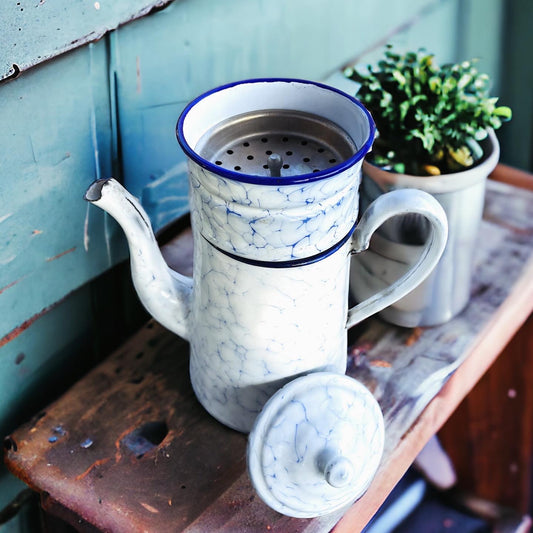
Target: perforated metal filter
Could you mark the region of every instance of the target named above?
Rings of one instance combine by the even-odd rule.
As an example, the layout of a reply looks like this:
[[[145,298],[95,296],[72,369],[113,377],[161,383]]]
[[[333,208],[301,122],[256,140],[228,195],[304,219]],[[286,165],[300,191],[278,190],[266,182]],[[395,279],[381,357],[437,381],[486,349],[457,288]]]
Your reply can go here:
[[[318,172],[335,166],[349,158],[357,151],[357,146],[344,130],[332,122],[316,115],[296,111],[282,110],[266,110],[236,116],[222,122],[211,129],[201,138],[196,148],[197,153],[205,159],[222,168],[249,175],[266,176],[294,176]]]

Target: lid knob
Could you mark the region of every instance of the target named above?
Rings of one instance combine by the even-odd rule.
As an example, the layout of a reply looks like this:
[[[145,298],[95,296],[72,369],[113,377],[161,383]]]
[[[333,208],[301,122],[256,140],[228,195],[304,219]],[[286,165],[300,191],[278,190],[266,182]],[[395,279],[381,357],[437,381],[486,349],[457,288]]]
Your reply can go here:
[[[263,501],[281,513],[298,518],[306,518],[324,515],[341,509],[358,498],[367,490],[380,462],[384,446],[384,427],[383,418],[378,402],[364,385],[345,375],[326,372],[315,372],[294,379],[276,392],[267,402],[258,416],[249,437],[248,448],[248,467],[252,483]]]
[[[350,484],[353,478],[354,472],[354,467],[352,463],[348,458],[341,455],[339,455],[332,458],[325,466],[324,473],[325,478],[329,485],[336,488],[341,488]]]

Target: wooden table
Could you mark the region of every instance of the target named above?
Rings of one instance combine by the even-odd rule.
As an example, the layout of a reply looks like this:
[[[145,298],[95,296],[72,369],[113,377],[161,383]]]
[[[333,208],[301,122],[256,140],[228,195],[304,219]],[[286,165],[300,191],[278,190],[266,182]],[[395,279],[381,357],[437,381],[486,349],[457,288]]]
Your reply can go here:
[[[345,512],[314,519],[290,519],[266,507],[253,491],[246,470],[246,436],[226,428],[207,415],[194,397],[188,375],[188,344],[151,321],[130,340],[68,391],[64,396],[5,439],[5,462],[12,472],[41,494],[43,507],[70,520],[80,531],[151,532],[259,531],[286,532],[356,532],[363,528],[431,436],[438,430],[496,358],[533,310],[533,192],[511,185],[489,181],[484,218],[480,233],[471,303],[461,315],[441,327],[406,329],[385,324],[378,318],[370,319],[350,332],[351,345],[348,356],[348,374],[364,383],[374,394],[382,408],[386,425],[386,446],[381,466],[367,493]],[[500,165],[495,175],[506,178],[522,175]],[[177,257],[190,262],[179,247]],[[531,184],[526,174],[524,184]]]

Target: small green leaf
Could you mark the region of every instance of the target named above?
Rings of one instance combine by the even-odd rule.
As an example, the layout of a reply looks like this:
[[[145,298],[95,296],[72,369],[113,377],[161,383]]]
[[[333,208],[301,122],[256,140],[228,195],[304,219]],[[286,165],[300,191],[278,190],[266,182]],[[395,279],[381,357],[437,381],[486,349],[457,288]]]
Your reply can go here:
[[[441,79],[437,76],[433,76],[428,80],[428,84],[431,91],[432,92],[437,94],[440,93],[442,85]]]
[[[457,84],[457,88],[459,89],[463,89],[467,87],[472,81],[472,76],[469,74],[463,74],[459,80]]]
[[[499,117],[503,120],[511,120],[512,116],[512,110],[507,106],[500,106],[495,108],[494,113],[496,115]]]
[[[449,77],[445,79],[444,80],[442,86],[443,94],[447,94],[454,90],[457,86],[457,82],[454,77]]]
[[[406,79],[404,75],[398,70],[394,70],[392,73],[393,78],[398,82],[400,86],[402,86],[406,84]]]
[[[408,112],[410,107],[410,103],[408,100],[404,100],[406,101],[401,102],[399,106],[400,112],[400,119],[403,121],[407,115]]]
[[[476,140],[473,138],[469,138],[471,139],[467,139],[466,144],[468,147],[471,153],[474,160],[479,160],[483,155],[483,150]]]
[[[481,128],[483,129],[479,129],[474,135],[474,138],[476,141],[480,141],[485,139],[488,135],[487,131],[485,128]]]
[[[501,119],[499,117],[495,116],[492,116],[490,120],[490,125],[491,125],[493,129],[497,129],[501,127],[502,123]]]

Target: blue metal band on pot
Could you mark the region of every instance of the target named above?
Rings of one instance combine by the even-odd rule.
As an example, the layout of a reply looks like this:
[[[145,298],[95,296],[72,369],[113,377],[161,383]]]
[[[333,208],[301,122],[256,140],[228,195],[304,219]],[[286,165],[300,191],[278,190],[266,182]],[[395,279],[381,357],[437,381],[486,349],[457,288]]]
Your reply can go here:
[[[230,258],[243,263],[254,266],[266,268],[279,268],[277,269],[300,267],[312,264],[322,260],[330,256],[342,248],[348,241],[350,239],[357,224],[354,225],[348,234],[341,240],[333,246],[325,251],[310,257],[303,258],[285,261],[262,261],[241,257],[226,251],[212,243],[207,238],[203,237],[206,242],[218,251]]]
[[[324,85],[300,80],[275,79],[271,80],[249,80],[224,86],[204,94],[189,104],[178,121],[178,139],[189,159],[191,214],[193,228],[223,251],[252,261],[267,262],[297,261],[318,255],[332,248],[348,234],[358,217],[362,157],[370,150],[376,128],[368,112],[357,100],[340,91]],[[240,154],[239,164],[222,161],[223,155],[231,154],[244,146],[251,146]],[[276,170],[272,164],[270,154],[286,158]],[[256,173],[246,171],[247,160],[254,160],[252,168]],[[272,151],[261,144],[270,140],[274,143]],[[293,148],[283,149],[284,143],[290,137]],[[313,156],[307,157],[305,151],[314,145]],[[199,152],[210,154],[214,161],[203,157]],[[312,160],[311,167],[302,164],[307,158]],[[243,172],[229,171],[232,164]],[[269,128],[272,135],[261,133]],[[276,143],[279,154],[273,152]],[[296,149],[302,150],[296,159]],[[320,159],[322,153],[330,155]]]

